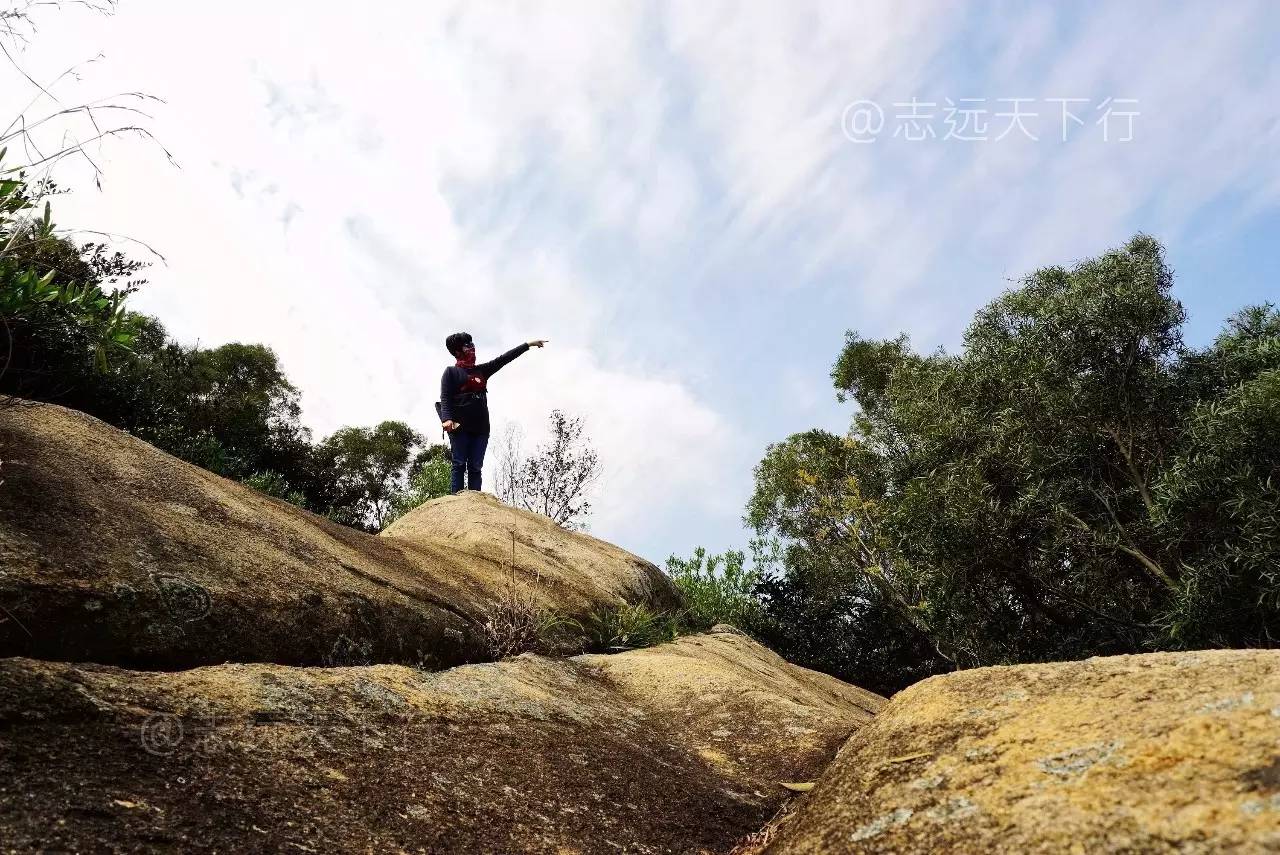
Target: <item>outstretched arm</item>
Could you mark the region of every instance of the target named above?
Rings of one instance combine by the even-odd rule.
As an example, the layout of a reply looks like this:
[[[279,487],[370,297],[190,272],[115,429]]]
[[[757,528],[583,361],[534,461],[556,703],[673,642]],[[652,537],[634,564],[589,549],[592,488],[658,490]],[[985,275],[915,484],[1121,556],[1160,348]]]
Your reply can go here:
[[[507,364],[519,356],[528,351],[530,347],[541,347],[545,344],[545,340],[534,340],[520,345],[492,360],[476,367],[487,376],[491,376]]]

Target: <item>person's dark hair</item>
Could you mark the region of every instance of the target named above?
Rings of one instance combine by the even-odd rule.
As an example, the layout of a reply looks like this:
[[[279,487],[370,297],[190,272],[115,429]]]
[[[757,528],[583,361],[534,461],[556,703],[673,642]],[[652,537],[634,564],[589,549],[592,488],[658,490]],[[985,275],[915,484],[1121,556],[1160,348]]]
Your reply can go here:
[[[448,336],[445,341],[445,345],[448,351],[456,357],[459,353],[462,347],[473,343],[472,336],[466,332],[458,332]]]

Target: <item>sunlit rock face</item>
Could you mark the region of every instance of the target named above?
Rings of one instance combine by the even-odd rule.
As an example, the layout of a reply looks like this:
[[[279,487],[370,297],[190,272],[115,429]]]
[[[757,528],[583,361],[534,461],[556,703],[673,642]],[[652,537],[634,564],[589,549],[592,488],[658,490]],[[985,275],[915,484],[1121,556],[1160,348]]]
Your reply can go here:
[[[772,855],[829,852],[926,853],[941,852],[1023,853],[1034,852],[1259,852],[1280,850],[1280,651],[1214,651],[1109,657],[1069,663],[984,668],[928,679],[902,692],[850,742],[765,850]]]

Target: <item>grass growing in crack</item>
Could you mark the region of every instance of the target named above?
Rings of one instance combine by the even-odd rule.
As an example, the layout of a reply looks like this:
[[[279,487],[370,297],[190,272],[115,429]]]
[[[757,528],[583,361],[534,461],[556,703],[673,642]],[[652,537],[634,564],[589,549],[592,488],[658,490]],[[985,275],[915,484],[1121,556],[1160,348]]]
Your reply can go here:
[[[655,611],[642,604],[625,605],[597,609],[588,619],[584,628],[594,650],[615,651],[647,647],[675,640],[680,630],[678,615]]]
[[[555,636],[577,627],[577,623],[542,604],[536,586],[521,584],[513,579],[509,583],[491,611],[484,627],[487,648],[493,659],[503,659],[529,652],[547,652]]]

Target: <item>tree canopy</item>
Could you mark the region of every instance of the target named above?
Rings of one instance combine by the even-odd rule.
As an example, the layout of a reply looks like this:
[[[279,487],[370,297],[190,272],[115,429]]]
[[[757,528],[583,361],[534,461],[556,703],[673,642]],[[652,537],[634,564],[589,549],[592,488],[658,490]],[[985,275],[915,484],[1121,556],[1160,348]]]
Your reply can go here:
[[[1173,275],[1156,240],[1139,235],[1122,248],[1073,267],[1040,269],[975,315],[960,353],[916,354],[905,337],[875,342],[850,332],[831,374],[837,391],[858,405],[851,432],[843,437],[813,430],[772,446],[759,466],[746,520],[760,533],[785,543],[785,573],[762,588],[779,623],[820,634],[838,626],[855,635],[870,627],[893,644],[852,649],[836,669],[854,677],[896,668],[903,682],[931,670],[1202,645],[1269,646],[1280,627],[1276,570],[1280,543],[1280,316],[1271,305],[1242,310],[1212,346],[1196,351],[1182,340],[1185,311],[1172,294]]]

